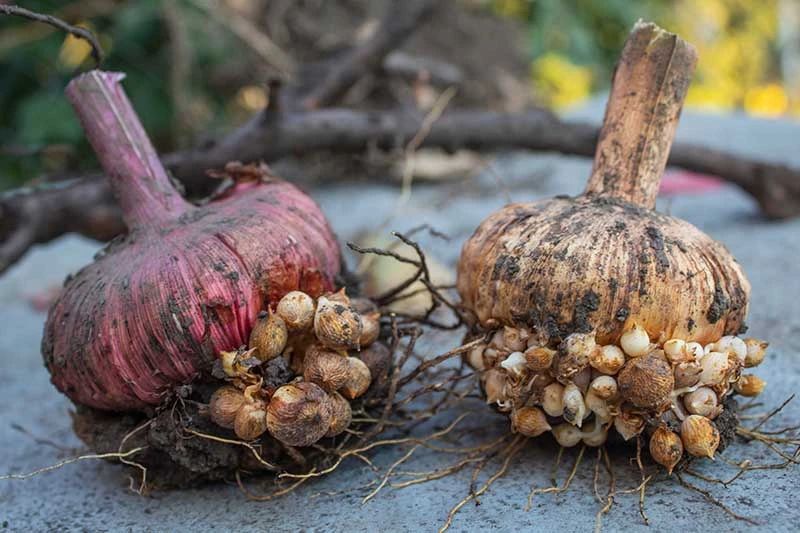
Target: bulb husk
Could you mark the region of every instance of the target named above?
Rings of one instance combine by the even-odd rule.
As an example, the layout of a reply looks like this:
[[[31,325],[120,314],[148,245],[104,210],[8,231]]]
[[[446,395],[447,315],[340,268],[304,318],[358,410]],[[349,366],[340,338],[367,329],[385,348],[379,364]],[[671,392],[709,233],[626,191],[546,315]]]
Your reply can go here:
[[[466,360],[470,367],[478,371],[483,371],[487,369],[484,359],[484,352],[487,346],[486,344],[480,343],[471,349],[466,355]]]
[[[245,399],[244,394],[237,388],[229,385],[225,385],[217,389],[212,395],[209,401],[209,414],[212,421],[221,427],[228,429],[233,429],[235,420],[237,413],[244,403]]]
[[[315,311],[315,304],[313,298],[304,292],[298,291],[291,291],[284,296],[279,302],[276,307],[276,314],[282,318],[289,330],[296,332],[307,331],[313,323]]]
[[[640,416],[626,409],[622,409],[620,413],[614,417],[614,426],[617,432],[622,436],[623,440],[627,441],[638,435],[643,431],[645,424],[645,420]]]
[[[286,346],[288,339],[288,332],[287,327],[283,319],[275,313],[265,313],[260,314],[253,328],[249,340],[249,347],[255,350],[254,354],[260,361],[267,361],[273,358],[281,355]]]
[[[495,368],[492,368],[482,373],[481,378],[481,382],[483,389],[487,404],[492,404],[506,400],[505,389],[507,381],[507,377],[506,373]]]
[[[324,436],[329,430],[332,418],[332,407],[330,398],[321,387],[313,383],[307,382],[299,382],[285,385],[277,389],[270,400],[267,410],[266,423],[270,434],[278,440],[290,446],[309,446]]]

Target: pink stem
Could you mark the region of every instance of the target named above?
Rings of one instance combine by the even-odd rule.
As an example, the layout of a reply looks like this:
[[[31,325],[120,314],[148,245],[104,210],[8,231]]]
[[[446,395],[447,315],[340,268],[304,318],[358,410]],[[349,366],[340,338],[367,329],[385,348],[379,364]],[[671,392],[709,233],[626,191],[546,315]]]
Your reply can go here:
[[[172,184],[136,113],[119,82],[124,78],[124,74],[92,70],[77,77],[68,84],[66,93],[104,170],[108,174],[113,191],[121,207],[124,219],[129,229],[160,225],[176,218],[191,208],[191,204],[184,200]]]

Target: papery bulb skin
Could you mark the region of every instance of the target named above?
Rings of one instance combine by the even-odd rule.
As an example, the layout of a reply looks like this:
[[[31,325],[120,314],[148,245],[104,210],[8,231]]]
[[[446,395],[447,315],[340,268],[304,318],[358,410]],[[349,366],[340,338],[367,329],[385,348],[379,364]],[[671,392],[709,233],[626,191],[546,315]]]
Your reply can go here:
[[[576,331],[596,331],[599,344],[616,344],[628,323],[638,322],[653,338],[662,335],[707,343],[724,335],[737,333],[744,324],[750,287],[738,264],[724,247],[687,222],[616,200],[585,197],[558,198],[527,204],[513,204],[490,216],[464,245],[458,270],[458,288],[465,306],[474,311],[484,326],[494,320],[502,324],[514,324],[544,331],[553,337],[566,336]],[[687,279],[686,272],[700,273]]]
[[[523,327],[553,339],[563,339],[572,334],[595,332],[598,344],[619,344],[622,333],[641,326],[651,340],[676,338],[706,343],[741,331],[747,311],[750,287],[738,263],[724,247],[687,222],[653,211],[658,188],[696,58],[693,47],[652,24],[637,23],[627,42],[615,72],[604,123],[597,147],[592,174],[583,195],[508,205],[487,218],[464,245],[459,262],[457,286],[464,306],[474,313],[480,326],[487,329],[503,326]],[[629,355],[644,355],[645,349]]]
[[[129,411],[160,404],[166,392],[209,371],[217,353],[246,344],[257,315],[292,290],[300,290],[314,297],[332,290],[340,265],[339,247],[327,221],[314,201],[294,186],[261,173],[260,178],[239,182],[205,206],[195,207],[181,198],[170,182],[118,82],[119,74],[93,71],[74,79],[67,91],[110,179],[130,232],[107,247],[94,261],[66,281],[63,292],[49,311],[41,350],[55,386],[77,403],[104,410]]]

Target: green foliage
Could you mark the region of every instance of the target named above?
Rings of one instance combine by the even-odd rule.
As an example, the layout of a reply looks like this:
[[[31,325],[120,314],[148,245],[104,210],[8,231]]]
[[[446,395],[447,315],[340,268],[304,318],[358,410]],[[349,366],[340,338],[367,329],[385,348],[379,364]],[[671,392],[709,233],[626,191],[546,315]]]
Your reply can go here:
[[[177,124],[190,123],[190,136],[179,136],[191,142],[191,134],[207,128],[230,125],[226,109],[239,87],[220,87],[211,80],[216,69],[230,66],[232,56],[246,62],[248,56],[241,51],[242,45],[220,28],[209,39],[207,15],[189,2],[177,2],[173,4],[186,24],[186,46],[190,52],[185,94],[171,95],[170,76],[174,65],[170,47],[172,38],[165,23],[164,2],[155,0],[128,1],[98,0],[92,2],[40,0],[25,2],[26,8],[39,12],[53,14],[72,24],[87,25],[97,35],[106,53],[104,69],[126,73],[125,88],[149,134],[161,152],[179,148]],[[63,92],[72,76],[78,71],[94,67],[86,44],[48,26],[19,18],[0,17],[0,165],[0,189],[10,188],[47,173],[70,173],[93,167],[97,163]],[[174,100],[177,96],[189,102],[202,111],[201,115],[179,118]]]

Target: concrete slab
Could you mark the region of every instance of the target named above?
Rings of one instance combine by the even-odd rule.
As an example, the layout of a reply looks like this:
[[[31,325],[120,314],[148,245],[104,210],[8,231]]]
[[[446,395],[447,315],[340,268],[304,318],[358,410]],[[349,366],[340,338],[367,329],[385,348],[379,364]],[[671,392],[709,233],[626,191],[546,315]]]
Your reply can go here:
[[[364,506],[360,499],[369,491],[360,487],[375,479],[375,474],[354,460],[329,477],[307,484],[288,496],[271,502],[247,502],[235,486],[217,485],[189,491],[157,493],[145,498],[128,491],[128,481],[119,467],[101,462],[84,462],[24,481],[0,481],[0,525],[10,530],[171,531],[175,530],[302,531],[428,531],[440,528],[450,507],[467,494],[470,472],[401,490],[388,489]],[[71,456],[75,450],[59,450],[30,436],[73,448],[81,446],[70,430],[69,402],[52,388],[40,360],[39,345],[44,314],[32,309],[27,298],[59,282],[91,258],[98,245],[69,236],[35,250],[0,281],[0,472],[27,472]],[[462,243],[482,218],[504,203],[506,195],[518,201],[564,193],[575,194],[581,190],[591,166],[587,160],[538,154],[506,154],[495,157],[492,169],[468,182],[415,186],[411,201],[397,209],[398,189],[385,184],[331,186],[314,192],[343,241],[354,238],[367,229],[404,230],[426,222],[452,236],[451,243],[435,242],[435,257],[453,266]],[[749,324],[752,334],[771,340],[770,357],[758,370],[770,385],[762,401],[772,407],[800,389],[800,268],[800,221],[768,222],[760,218],[752,201],[731,186],[711,192],[661,200],[659,208],[686,219],[726,244],[742,264],[754,287]],[[555,454],[552,444],[528,446],[477,506],[470,502],[454,520],[453,531],[592,530],[599,504],[592,492],[594,453],[588,455],[568,494],[537,496],[529,513],[523,511],[530,487],[548,485]],[[623,495],[602,523],[607,531],[657,531],[745,530],[751,527],[660,475],[650,485],[645,506],[653,528],[648,528],[639,516],[636,495]],[[800,164],[800,124],[686,113],[679,136],[742,152]],[[753,471],[731,487],[704,485],[729,506],[772,531],[796,531],[800,515],[796,487],[800,486],[800,469]],[[475,430],[463,443],[484,441],[504,432],[507,421],[483,409],[463,422]],[[453,457],[420,448],[404,469],[420,471],[443,467],[455,461]],[[775,462],[764,446],[737,444],[724,454],[727,459]],[[638,471],[630,466],[626,454],[615,456],[617,486],[626,489],[639,484]],[[725,478],[735,472],[722,461],[702,466],[703,473]],[[372,459],[384,467],[396,460],[406,449],[379,451]],[[458,340],[438,335],[428,345],[431,352]],[[779,418],[783,425],[800,424],[800,411],[789,411]],[[598,120],[602,107],[596,104],[578,115]],[[576,453],[567,453],[559,477],[563,479]],[[487,467],[485,476],[499,468],[495,462]]]

